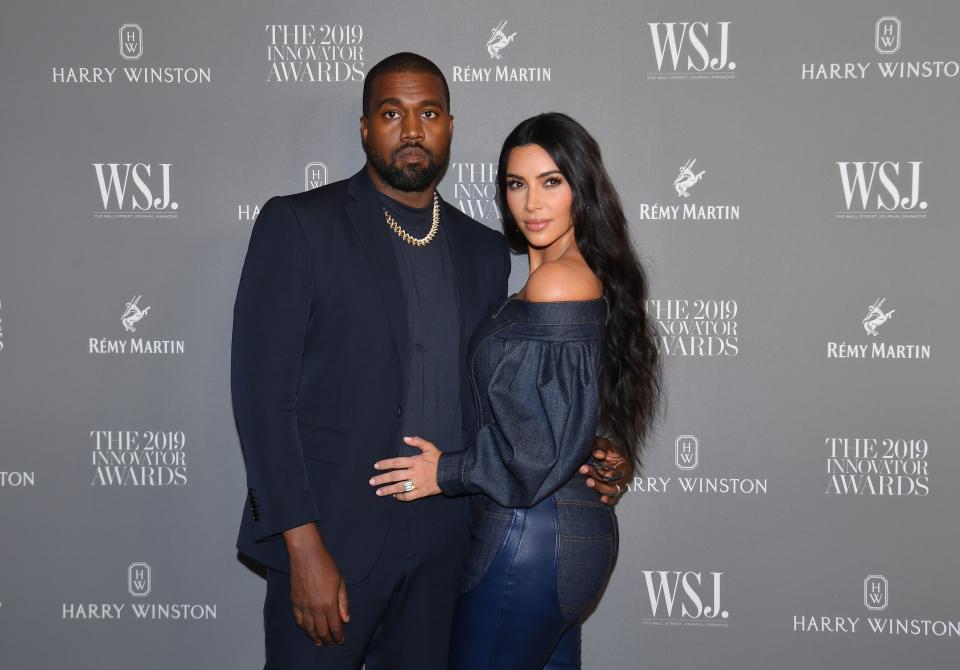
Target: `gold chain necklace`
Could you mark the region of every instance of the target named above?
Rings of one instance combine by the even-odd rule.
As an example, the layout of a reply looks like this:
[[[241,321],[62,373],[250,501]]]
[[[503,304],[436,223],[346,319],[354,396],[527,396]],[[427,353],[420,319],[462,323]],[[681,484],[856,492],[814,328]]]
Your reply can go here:
[[[426,246],[433,240],[439,229],[440,218],[439,197],[435,190],[433,197],[433,205],[432,224],[430,229],[424,237],[420,238],[415,238],[402,228],[386,208],[384,208],[384,212],[387,224],[400,238],[409,244],[420,247]]]

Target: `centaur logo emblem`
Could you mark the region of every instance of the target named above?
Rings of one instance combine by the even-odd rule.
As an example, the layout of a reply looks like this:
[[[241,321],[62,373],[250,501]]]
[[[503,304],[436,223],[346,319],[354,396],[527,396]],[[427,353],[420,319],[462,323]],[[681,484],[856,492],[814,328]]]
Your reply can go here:
[[[501,59],[500,51],[513,41],[517,33],[515,32],[508,36],[503,32],[508,21],[504,20],[497,26],[491,30],[491,36],[486,44],[486,48],[492,59]]]
[[[868,311],[862,323],[866,333],[874,337],[877,337],[877,328],[888,320],[895,311],[894,309],[884,313],[882,309],[885,298],[880,298],[875,303],[868,307]]]
[[[124,59],[133,60],[139,59],[143,54],[143,49],[142,28],[136,24],[123,24],[119,30],[119,46],[121,55]]]
[[[143,319],[149,311],[150,305],[142,309],[139,307],[138,303],[142,296],[137,294],[131,301],[127,302],[122,318],[122,324],[127,332],[136,332],[135,324]]]
[[[705,170],[695,173],[691,170],[696,161],[695,158],[688,161],[685,165],[681,167],[680,171],[673,183],[679,197],[687,198],[690,195],[688,190],[698,183],[702,178],[705,173]]]

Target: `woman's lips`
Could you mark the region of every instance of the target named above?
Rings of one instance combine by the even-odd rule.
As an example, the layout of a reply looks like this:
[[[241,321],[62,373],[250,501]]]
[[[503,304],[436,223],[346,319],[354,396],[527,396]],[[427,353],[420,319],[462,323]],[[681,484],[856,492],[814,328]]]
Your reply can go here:
[[[547,227],[550,221],[545,219],[532,219],[524,221],[526,228],[532,232],[538,232],[542,230]]]

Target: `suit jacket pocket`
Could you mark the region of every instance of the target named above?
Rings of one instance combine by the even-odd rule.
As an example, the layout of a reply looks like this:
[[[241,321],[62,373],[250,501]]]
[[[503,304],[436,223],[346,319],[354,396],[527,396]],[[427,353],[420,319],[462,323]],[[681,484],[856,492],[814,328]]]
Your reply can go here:
[[[303,455],[307,459],[317,460],[338,465],[344,461],[343,454],[347,441],[347,433],[339,428],[320,425],[299,420],[298,427]]]

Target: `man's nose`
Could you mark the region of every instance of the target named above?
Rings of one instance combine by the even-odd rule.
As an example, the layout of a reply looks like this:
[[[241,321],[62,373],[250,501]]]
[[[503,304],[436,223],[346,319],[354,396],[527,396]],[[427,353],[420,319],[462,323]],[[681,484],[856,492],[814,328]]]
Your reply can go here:
[[[419,116],[415,115],[408,115],[404,117],[401,129],[401,139],[405,141],[423,139],[423,128]]]

